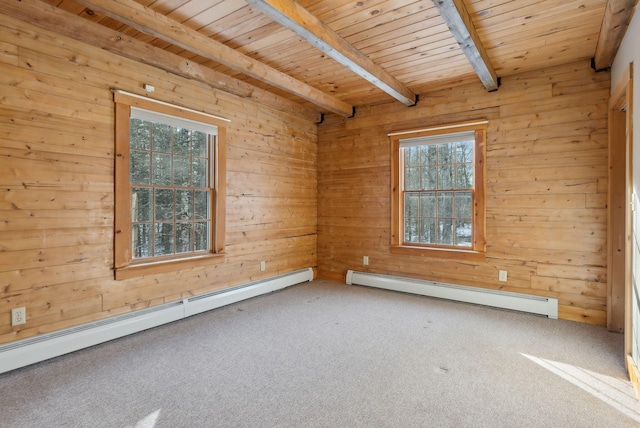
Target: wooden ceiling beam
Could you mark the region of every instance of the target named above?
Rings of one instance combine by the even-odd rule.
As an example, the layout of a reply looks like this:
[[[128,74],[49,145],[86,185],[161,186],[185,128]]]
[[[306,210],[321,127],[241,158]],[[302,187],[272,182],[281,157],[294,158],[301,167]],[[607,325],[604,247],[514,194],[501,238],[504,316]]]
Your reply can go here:
[[[488,91],[494,91],[498,89],[499,85],[499,80],[495,71],[481,42],[465,6],[463,0],[432,0],[434,4],[460,46],[482,83]]]
[[[251,5],[283,26],[293,31],[312,45],[356,74],[360,76],[405,105],[412,106],[416,104],[417,97],[415,93],[343,38],[314,15],[294,0],[245,0]]]
[[[0,2],[0,13],[28,22],[38,27],[91,45],[121,56],[156,67],[167,72],[204,83],[212,87],[284,112],[301,116],[317,122],[320,118],[320,113],[293,101],[284,98],[250,84],[205,67],[179,56],[137,40],[124,34],[84,19],[61,9],[38,0],[23,0],[11,2]]]
[[[611,66],[628,25],[638,0],[608,0],[606,6],[593,60],[593,65],[596,70],[604,70]]]
[[[208,59],[224,65],[232,69],[298,96],[326,110],[348,118],[353,115],[354,107],[335,97],[310,86],[237,51],[223,44],[201,34],[168,17],[132,0],[75,0],[79,3],[92,10],[124,23],[142,32],[161,39]]]

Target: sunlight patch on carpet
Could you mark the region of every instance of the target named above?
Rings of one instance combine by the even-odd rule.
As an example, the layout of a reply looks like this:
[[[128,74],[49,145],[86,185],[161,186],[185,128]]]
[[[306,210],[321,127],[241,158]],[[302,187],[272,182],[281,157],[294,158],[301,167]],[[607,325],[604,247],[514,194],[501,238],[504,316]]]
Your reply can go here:
[[[522,353],[521,355],[577,386],[636,421],[640,423],[640,403],[636,397],[632,386],[630,382],[604,375],[585,369],[568,364],[540,358]]]
[[[136,423],[135,426],[132,427],[130,426],[126,428],[154,428],[156,425],[161,409],[159,409],[145,417]]]

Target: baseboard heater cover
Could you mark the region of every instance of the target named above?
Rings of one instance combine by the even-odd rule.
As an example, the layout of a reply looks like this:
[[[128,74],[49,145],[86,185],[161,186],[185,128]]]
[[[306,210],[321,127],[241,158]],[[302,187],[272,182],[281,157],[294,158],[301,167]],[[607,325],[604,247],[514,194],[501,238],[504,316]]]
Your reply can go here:
[[[345,282],[350,285],[359,285],[385,289],[438,298],[482,305],[530,313],[544,315],[553,319],[558,319],[558,300],[554,298],[473,287],[456,285],[438,282],[361,272],[349,270]]]
[[[224,306],[301,283],[313,280],[313,272],[312,267],[249,283],[149,308],[74,327],[19,340],[0,346],[0,373],[2,373],[102,343]]]

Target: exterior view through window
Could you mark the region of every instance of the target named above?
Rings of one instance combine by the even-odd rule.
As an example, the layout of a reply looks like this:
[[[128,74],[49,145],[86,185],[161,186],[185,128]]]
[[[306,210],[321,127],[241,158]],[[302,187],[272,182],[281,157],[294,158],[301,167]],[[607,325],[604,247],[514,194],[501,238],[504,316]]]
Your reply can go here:
[[[404,243],[411,243],[450,246],[471,247],[473,230],[472,218],[474,193],[474,131],[435,137],[428,137],[400,140],[403,170],[404,218]]]
[[[173,125],[148,111],[132,109],[130,124],[130,171],[132,218],[132,253],[134,259],[179,254],[209,250],[211,217],[209,191],[212,173],[212,145],[215,129],[207,133],[189,126]]]

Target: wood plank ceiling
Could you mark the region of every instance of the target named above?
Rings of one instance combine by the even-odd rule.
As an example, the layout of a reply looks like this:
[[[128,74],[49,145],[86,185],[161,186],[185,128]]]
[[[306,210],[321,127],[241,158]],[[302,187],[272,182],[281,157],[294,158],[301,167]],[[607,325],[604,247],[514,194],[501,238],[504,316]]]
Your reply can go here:
[[[408,105],[415,103],[415,94],[468,82],[482,82],[488,90],[495,90],[490,81],[497,78],[579,60],[595,59],[599,69],[609,66],[637,0],[363,0],[300,0],[296,2],[281,0],[67,0],[28,0],[32,3],[58,8],[115,31],[217,72],[216,76],[228,77],[268,92],[308,110],[351,115],[353,107],[398,99]],[[286,12],[294,7],[302,6],[301,28],[282,26],[283,20],[264,11],[268,6]],[[458,24],[446,18],[447,10],[459,13]],[[486,66],[488,71],[479,71],[478,67]],[[221,87],[220,82],[212,82],[212,86]]]

